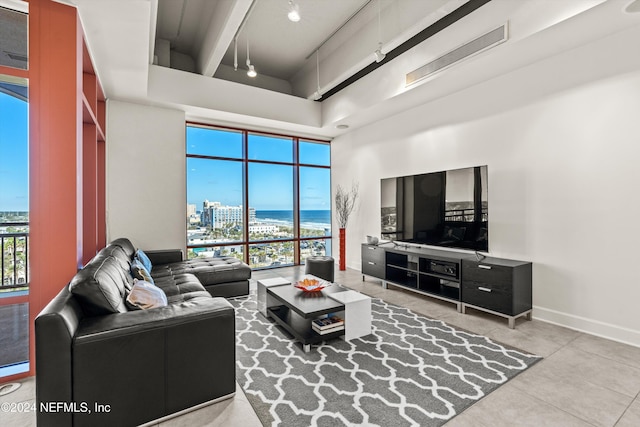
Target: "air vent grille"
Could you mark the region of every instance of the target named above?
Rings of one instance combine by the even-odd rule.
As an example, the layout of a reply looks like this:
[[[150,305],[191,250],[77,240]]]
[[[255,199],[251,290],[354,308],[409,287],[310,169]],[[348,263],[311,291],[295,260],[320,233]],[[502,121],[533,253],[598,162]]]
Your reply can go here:
[[[410,85],[431,75],[447,68],[465,59],[488,49],[506,41],[508,37],[508,26],[505,22],[505,24],[465,44],[445,54],[423,66],[411,72],[406,75],[406,85]]]

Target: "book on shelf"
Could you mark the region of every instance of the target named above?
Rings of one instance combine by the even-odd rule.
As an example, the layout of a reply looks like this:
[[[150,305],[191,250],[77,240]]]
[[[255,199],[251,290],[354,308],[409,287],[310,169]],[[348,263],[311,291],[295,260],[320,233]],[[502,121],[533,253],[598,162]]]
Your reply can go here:
[[[344,325],[344,321],[341,317],[334,315],[328,317],[313,319],[312,326],[321,330],[327,329],[339,326]]]
[[[313,323],[312,328],[316,333],[317,333],[321,335],[328,334],[335,332],[344,330],[345,329],[344,324],[339,325],[332,327],[324,329],[321,329],[314,324]]]

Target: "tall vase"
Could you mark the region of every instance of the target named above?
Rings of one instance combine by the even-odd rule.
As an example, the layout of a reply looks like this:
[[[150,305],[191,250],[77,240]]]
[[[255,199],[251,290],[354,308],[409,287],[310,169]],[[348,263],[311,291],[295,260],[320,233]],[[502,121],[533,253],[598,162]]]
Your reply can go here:
[[[344,228],[339,228],[340,245],[339,268],[339,270],[343,271],[346,270],[346,229]]]

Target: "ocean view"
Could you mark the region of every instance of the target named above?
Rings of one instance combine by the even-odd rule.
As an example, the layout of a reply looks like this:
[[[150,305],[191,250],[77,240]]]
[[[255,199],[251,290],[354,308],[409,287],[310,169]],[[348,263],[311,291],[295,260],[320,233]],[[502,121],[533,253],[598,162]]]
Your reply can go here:
[[[311,228],[330,228],[331,224],[331,210],[300,210],[300,222],[302,227]],[[256,210],[256,217],[257,221],[293,225],[293,210]]]

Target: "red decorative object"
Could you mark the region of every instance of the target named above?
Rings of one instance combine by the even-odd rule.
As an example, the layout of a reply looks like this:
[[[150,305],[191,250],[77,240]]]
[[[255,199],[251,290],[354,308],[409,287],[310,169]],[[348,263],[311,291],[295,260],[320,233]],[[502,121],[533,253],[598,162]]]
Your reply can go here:
[[[344,228],[340,228],[339,230],[340,244],[339,242],[340,247],[339,264],[339,270],[343,271],[346,270],[346,229]]]
[[[328,286],[328,283],[319,281],[315,279],[305,279],[295,283],[294,286],[299,289],[305,292],[318,292]]]

